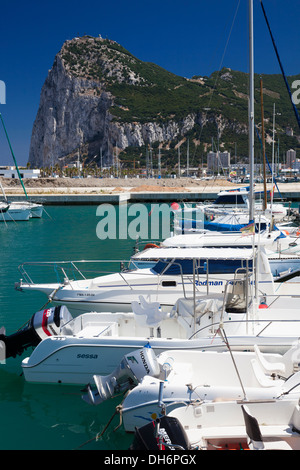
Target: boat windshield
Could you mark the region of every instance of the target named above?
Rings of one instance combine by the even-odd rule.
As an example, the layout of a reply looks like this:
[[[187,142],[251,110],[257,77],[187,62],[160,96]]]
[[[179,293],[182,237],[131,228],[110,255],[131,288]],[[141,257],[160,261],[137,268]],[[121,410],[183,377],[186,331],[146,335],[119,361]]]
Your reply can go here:
[[[227,195],[221,195],[217,197],[213,204],[216,205],[245,205],[245,201],[243,195],[239,194],[229,194]]]
[[[208,267],[208,273],[212,274],[231,273],[235,273],[236,269],[243,267],[245,267],[245,262],[242,260],[231,260],[218,259],[214,260],[209,260],[209,263],[205,260],[197,260],[196,274],[207,274],[207,265]],[[173,261],[169,260],[160,260],[152,267],[152,271],[157,274],[168,275],[181,275],[179,274],[188,275],[186,274],[193,275],[193,259],[177,259]],[[251,259],[249,262],[249,269],[252,265]]]

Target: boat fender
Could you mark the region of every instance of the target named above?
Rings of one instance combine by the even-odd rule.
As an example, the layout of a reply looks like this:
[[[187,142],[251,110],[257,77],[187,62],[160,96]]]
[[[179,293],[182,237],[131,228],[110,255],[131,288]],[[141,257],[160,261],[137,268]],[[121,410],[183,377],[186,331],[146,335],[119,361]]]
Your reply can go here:
[[[151,248],[159,248],[159,246],[153,243],[147,243],[144,248],[143,250],[145,250]]]

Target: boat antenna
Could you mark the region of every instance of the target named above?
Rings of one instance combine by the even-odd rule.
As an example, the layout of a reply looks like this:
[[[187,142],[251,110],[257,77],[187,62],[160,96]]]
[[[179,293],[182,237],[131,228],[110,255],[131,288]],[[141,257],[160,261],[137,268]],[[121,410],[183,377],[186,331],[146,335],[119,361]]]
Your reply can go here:
[[[261,138],[258,131],[256,124],[255,126],[255,130],[258,140],[259,140],[262,151],[263,151],[263,147]],[[272,168],[269,162],[267,155],[265,154],[266,163],[267,163],[269,170],[272,174]],[[274,182],[276,186],[278,192],[281,198],[282,196],[276,179],[274,176]]]
[[[264,121],[264,114],[263,93],[263,81],[261,76],[260,81],[260,91],[261,105],[261,109],[262,133],[261,131],[262,136],[263,156],[263,177],[264,183],[263,181],[264,187],[264,199],[263,208],[265,212],[267,208],[267,199],[266,178],[266,157],[265,142]]]
[[[246,394],[245,389],[242,382],[241,377],[238,370],[235,360],[233,356],[231,348],[224,329],[220,326],[219,330],[218,328],[218,333],[219,333],[221,337],[228,349],[233,363],[235,369],[241,386],[244,396],[244,401],[248,401],[247,398]]]
[[[266,13],[262,0],[260,0],[260,2],[264,17],[268,28],[273,45],[278,61],[284,80],[287,89],[293,108],[298,123],[299,129],[300,127],[300,118],[296,107],[294,102],[292,98],[292,94],[284,71],[283,67],[274,38],[271,29]]]

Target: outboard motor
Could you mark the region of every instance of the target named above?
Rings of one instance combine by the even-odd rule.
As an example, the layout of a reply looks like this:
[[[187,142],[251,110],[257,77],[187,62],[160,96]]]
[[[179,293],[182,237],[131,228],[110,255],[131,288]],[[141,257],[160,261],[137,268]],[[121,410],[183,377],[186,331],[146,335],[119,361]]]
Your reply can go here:
[[[0,334],[0,343],[3,351],[1,359],[5,359],[11,357],[15,357],[22,354],[28,347],[35,347],[44,339],[50,336],[59,335],[61,331],[61,327],[73,319],[68,309],[64,306],[57,306],[36,312],[27,323],[26,325],[15,333],[8,336],[5,333],[5,329],[1,329]]]
[[[150,345],[148,344],[141,349],[132,352],[124,356],[120,364],[110,375],[104,376],[94,375],[94,380],[96,385],[97,391],[93,391],[89,383],[87,389],[87,394],[82,396],[83,400],[90,404],[97,405],[121,392],[125,392],[139,383],[145,375],[156,377],[160,376],[160,366],[156,356]]]
[[[149,423],[144,426],[135,429],[134,439],[129,449],[130,450],[155,450],[153,451],[164,450],[168,451],[177,450],[191,450],[191,445],[183,427],[176,417],[164,416],[155,421]]]

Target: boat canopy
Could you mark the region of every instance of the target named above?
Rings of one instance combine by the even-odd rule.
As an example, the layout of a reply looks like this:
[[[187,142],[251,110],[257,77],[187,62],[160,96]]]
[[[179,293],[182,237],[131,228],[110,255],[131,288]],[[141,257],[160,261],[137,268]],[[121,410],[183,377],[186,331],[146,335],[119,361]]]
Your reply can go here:
[[[189,248],[163,247],[161,248],[150,248],[136,254],[131,258],[134,260],[148,260],[171,259],[188,259],[227,260],[250,260],[254,258],[253,247],[237,248],[211,248],[205,247]]]

